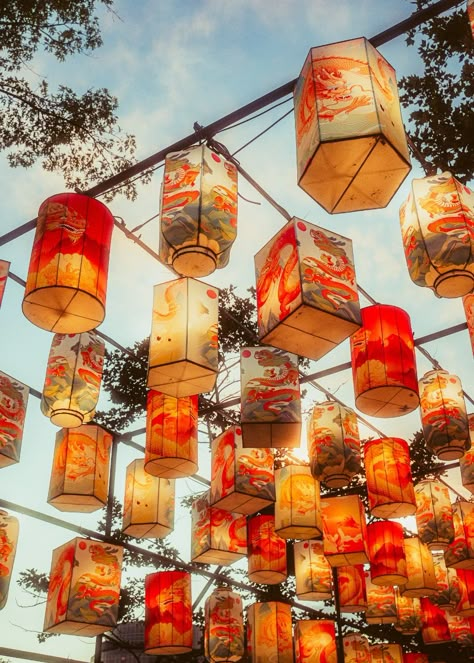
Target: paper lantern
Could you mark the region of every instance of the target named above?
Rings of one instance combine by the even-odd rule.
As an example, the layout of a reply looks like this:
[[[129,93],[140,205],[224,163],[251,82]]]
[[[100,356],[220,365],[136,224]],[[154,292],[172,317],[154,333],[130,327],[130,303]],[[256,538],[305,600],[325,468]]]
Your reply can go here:
[[[216,381],[218,358],[218,290],[201,282],[186,277],[154,286],[153,310],[149,352],[147,387],[158,389],[162,393],[178,398],[194,395],[212,390]]]
[[[54,334],[49,355],[41,401],[41,410],[45,416],[49,417],[52,423],[60,427],[71,428],[90,422],[94,416],[99,394],[102,376],[105,345],[93,331],[79,334]]]
[[[183,571],[172,570],[155,572],[145,576],[145,635],[144,650],[145,654],[170,655],[188,653],[192,648],[192,638],[193,634],[192,623],[191,575]]]
[[[460,582],[457,574],[457,570],[452,568],[447,568],[444,558],[443,552],[436,552],[432,554],[438,591],[435,595],[431,596],[430,600],[439,607],[445,610],[450,610],[456,607],[461,597],[461,590],[459,584]]]
[[[232,426],[211,442],[211,477],[210,500],[212,505],[227,510],[250,515],[274,503],[275,499],[275,489],[273,451],[269,449],[243,448],[241,430],[240,426]]]
[[[145,464],[145,471],[157,477],[169,478],[181,478],[193,475],[198,470],[198,396],[194,395],[181,398],[166,395],[154,390],[149,390],[147,394]]]
[[[278,584],[287,578],[287,564],[286,541],[275,532],[275,520],[273,515],[269,514],[254,515],[248,519],[248,576],[250,581],[266,584]]]
[[[325,498],[321,499],[321,507],[323,531],[324,554],[332,567],[361,564],[368,563],[366,522],[364,508],[358,495],[346,495],[345,496]]]
[[[403,663],[429,663],[428,655],[420,652],[403,652]]]
[[[0,468],[19,462],[20,458],[24,424],[29,393],[30,388],[8,375],[0,371]]]
[[[368,639],[364,636],[358,633],[351,633],[344,636],[343,641],[344,663],[371,663],[370,646]]]
[[[260,342],[280,348],[286,351],[317,360],[338,345],[361,326],[360,309],[357,289],[351,240],[297,218],[290,220],[255,256],[258,331]]]
[[[192,519],[191,558],[192,562],[226,565],[231,564],[247,554],[247,518],[239,513],[233,513],[211,506],[209,499],[209,491],[193,500],[191,513]]]
[[[403,244],[409,274],[414,284],[432,289],[438,297],[454,298],[464,296],[474,290],[474,233],[472,229],[472,217],[474,213],[474,193],[453,177],[451,173],[446,172],[413,180],[409,196],[400,209],[400,220]]]
[[[429,449],[438,456],[439,460],[455,460],[461,457],[470,447],[469,426],[461,383],[458,377],[443,370],[434,370],[426,373],[419,382],[421,415],[424,438]]]
[[[459,459],[462,484],[467,490],[474,494],[474,449],[472,444],[474,439],[474,414],[468,414],[469,437],[470,435],[471,448]]]
[[[405,635],[415,635],[421,628],[421,612],[420,599],[415,597],[411,598],[405,595],[401,595],[399,589],[395,587],[395,598],[397,614],[397,620],[394,625],[395,629]]]
[[[448,624],[446,613],[437,606],[432,603],[429,598],[423,596],[420,600],[422,624],[421,633],[425,645],[435,645],[451,641],[451,637]]]
[[[273,601],[271,602],[258,602],[248,606],[247,637],[247,648],[251,663],[259,663],[263,661],[278,661],[278,663],[294,663],[293,650],[291,610],[290,605],[280,602]]]
[[[114,222],[113,216],[104,204],[88,196],[75,193],[62,193],[50,197],[40,206],[22,308],[24,315],[34,324],[46,330],[63,334],[76,334],[94,329],[102,322],[105,316],[105,306],[110,243]]]
[[[409,315],[403,310],[394,306],[377,304],[361,309],[363,327],[350,338],[352,368],[356,407],[366,414],[382,418],[399,416],[409,413],[418,407],[419,400],[413,337]]]
[[[1,306],[3,298],[10,267],[11,262],[4,260],[0,260],[0,306]]]
[[[417,597],[421,597],[434,595],[438,590],[434,568],[433,559],[428,547],[420,540],[418,536],[404,538],[404,544],[408,581],[399,587],[401,594],[410,598]]]
[[[235,663],[241,660],[245,652],[244,639],[244,631],[241,599],[239,595],[225,587],[219,587],[214,590],[210,596],[206,599],[205,606],[204,653],[207,660],[211,663]]]
[[[321,619],[315,620],[297,620],[295,626],[294,634],[295,652],[295,663],[337,663],[337,655],[335,631],[335,625],[334,621]]]
[[[112,435],[98,425],[86,424],[73,429],[61,429],[56,435],[55,445],[48,496],[48,503],[62,511],[81,512],[93,512],[107,504],[110,460],[110,450],[113,440]]]
[[[18,519],[2,509],[0,509],[0,609],[4,608],[7,602],[9,589],[18,540],[19,528]]]
[[[284,539],[305,539],[318,538],[322,536],[322,525],[320,505],[320,484],[312,475],[309,467],[304,465],[288,465],[275,471],[276,498],[275,509],[275,530]]]
[[[370,580],[370,575],[366,575],[367,606],[365,614],[365,619],[368,624],[394,624],[397,620],[397,614],[395,598],[395,588],[391,586],[377,585]]]
[[[403,651],[401,645],[390,643],[379,643],[377,644],[371,645],[370,649],[371,657],[371,663],[403,663]]]
[[[255,347],[241,349],[241,424],[244,447],[256,448],[267,447],[296,447],[300,446],[301,420],[301,402],[297,361],[297,357],[277,349],[266,347]]]
[[[356,565],[354,566],[342,566],[337,568],[337,588],[341,612],[347,613],[362,612],[366,610],[367,606],[367,601],[365,577],[364,569],[363,565]]]
[[[125,534],[138,538],[165,538],[174,528],[175,480],[161,477],[156,477],[146,472],[144,468],[144,462],[141,458],[129,464],[126,471],[126,479],[122,530]]]
[[[299,600],[309,601],[332,600],[332,570],[323,552],[323,545],[322,541],[312,540],[303,541],[295,542],[293,547],[294,555],[296,586],[296,594]]]
[[[334,401],[327,401],[315,405],[308,421],[308,452],[312,475],[329,488],[339,488],[348,485],[353,477],[361,471],[360,456],[360,441],[356,414],[352,409],[345,407]]]
[[[294,91],[298,185],[328,212],[337,213],[386,207],[410,170],[410,159],[399,105],[395,71],[367,39],[359,38],[310,49]]]
[[[471,293],[464,296],[462,300],[465,314],[466,318],[467,328],[470,340],[472,351],[474,356],[474,293]],[[474,8],[473,11],[474,14]]]
[[[45,632],[85,636],[94,636],[110,630],[116,625],[118,616],[123,549],[119,546],[77,537],[53,551],[44,625]]]
[[[474,569],[474,503],[462,500],[457,502],[453,505],[454,540],[445,548],[445,559],[447,567],[459,569]]]
[[[160,212],[160,259],[166,265],[170,265],[177,274],[190,277],[197,277],[209,275],[217,268],[225,267],[229,260],[231,247],[237,235],[237,170],[235,165],[203,144],[177,152],[168,153],[165,158],[164,175]]]
[[[459,600],[455,608],[456,613],[464,617],[474,617],[474,571],[466,569],[456,569],[455,571],[458,581],[457,588],[459,592]]]
[[[474,618],[472,617],[464,618],[461,616],[447,612],[446,615],[451,638],[453,641],[458,643],[460,647],[474,647]]]
[[[406,560],[403,541],[404,539],[403,526],[399,523],[388,521],[378,521],[367,524],[368,550],[368,554],[370,562],[370,574],[372,582],[377,585],[388,585],[390,586],[404,584],[407,580]]]
[[[416,510],[416,502],[410,467],[410,457],[408,444],[400,438],[382,438],[368,441],[364,446],[364,463],[366,471],[368,502],[371,515],[383,518],[398,518],[413,515]]]
[[[416,514],[416,519],[418,534],[421,540],[428,545],[429,550],[444,550],[454,537],[454,531],[452,509],[448,488],[438,480],[425,480],[418,483],[415,487],[416,503],[417,503]]]

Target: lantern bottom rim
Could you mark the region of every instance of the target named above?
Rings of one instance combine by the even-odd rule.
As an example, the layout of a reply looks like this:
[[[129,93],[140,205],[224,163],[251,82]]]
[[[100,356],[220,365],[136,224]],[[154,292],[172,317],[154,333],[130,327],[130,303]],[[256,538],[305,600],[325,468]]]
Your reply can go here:
[[[406,584],[408,580],[408,576],[397,573],[390,574],[382,574],[376,577],[371,576],[371,581],[374,585],[387,586],[392,586]]]
[[[76,411],[67,409],[58,409],[54,410],[50,416],[50,419],[53,424],[59,427],[66,428],[74,428],[78,427],[83,424],[84,420],[84,416],[80,413]]]
[[[347,486],[351,480],[354,475],[342,474],[334,474],[329,477],[320,480],[328,488],[341,488]]]
[[[197,472],[198,465],[195,461],[181,457],[176,456],[174,457],[154,456],[150,454],[150,458],[147,460],[146,455],[144,467],[147,473],[159,478],[165,478],[169,479],[178,478],[185,478],[191,476]]]
[[[206,276],[215,271],[217,262],[215,253],[206,247],[198,246],[188,246],[177,249],[173,255],[172,262],[173,270],[179,274],[186,277],[201,277]]]
[[[411,387],[407,385],[397,384],[388,384],[369,388],[357,395],[355,403],[358,410],[367,415],[382,418],[389,418],[401,416],[408,414],[419,407],[419,400],[418,387]]]
[[[441,460],[445,461],[452,460],[457,460],[463,457],[466,451],[466,447],[464,445],[460,446],[448,445],[436,448],[429,447],[434,454]]]
[[[192,647],[183,645],[165,645],[163,646],[159,646],[147,648],[144,649],[144,653],[148,655],[152,654],[163,655],[171,655],[188,653],[192,651]]]
[[[472,292],[474,288],[474,274],[465,270],[453,270],[442,274],[435,279],[433,286],[437,296],[444,298],[455,298],[462,297]]]
[[[29,291],[25,296],[22,303],[22,312],[28,320],[38,327],[52,332],[66,334],[77,334],[93,330],[103,322],[105,315],[105,305],[98,297],[91,293],[76,287],[59,284],[41,286]]]

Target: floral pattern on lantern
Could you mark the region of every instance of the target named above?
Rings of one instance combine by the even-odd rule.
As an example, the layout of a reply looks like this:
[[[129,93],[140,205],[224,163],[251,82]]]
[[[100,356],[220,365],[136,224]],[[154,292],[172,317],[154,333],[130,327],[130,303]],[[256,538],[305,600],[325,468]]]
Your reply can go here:
[[[19,462],[20,458],[22,438],[29,392],[29,387],[21,383],[10,376],[0,371],[0,468]]]
[[[404,596],[412,598],[417,597],[431,596],[437,593],[438,589],[432,556],[427,546],[420,540],[418,536],[404,538],[404,544],[408,581],[399,587],[400,593]]]
[[[368,639],[364,636],[358,633],[351,632],[351,633],[344,636],[343,641],[344,663],[371,663],[370,646]]]
[[[365,574],[363,565],[356,565],[354,566],[341,566],[337,568],[337,589],[339,597],[340,607],[341,612],[350,613],[366,611],[367,605],[367,600]]]
[[[403,540],[404,542],[403,526],[399,523],[388,521],[378,521],[367,524],[368,552],[370,564],[370,574],[372,582],[377,585],[388,585],[390,586],[404,584],[407,580],[406,561]]]
[[[468,414],[468,423],[471,448],[459,459],[462,484],[464,488],[465,488],[474,494],[474,450],[473,446],[474,436],[474,414]]]
[[[308,539],[322,537],[322,525],[320,505],[320,484],[312,475],[309,467],[304,465],[295,465],[291,464],[275,470],[276,497],[275,508],[275,531],[284,539]]]
[[[424,644],[427,645],[435,645],[451,641],[451,636],[446,613],[433,603],[426,597],[422,597],[420,600],[422,625],[421,632]]]
[[[269,514],[254,515],[248,519],[248,576],[251,581],[264,584],[278,584],[287,578],[287,562],[286,541],[275,532],[275,520],[273,515]]]
[[[462,300],[465,314],[466,318],[467,328],[470,340],[472,351],[474,356],[474,293],[471,293],[464,296]],[[473,11],[474,14],[474,8]]]
[[[337,654],[335,632],[335,623],[331,620],[317,619],[319,620],[297,620],[295,626],[294,634],[295,650],[295,663],[337,663]]]
[[[209,663],[236,663],[241,660],[245,652],[242,602],[239,595],[225,587],[220,587],[215,589],[205,602],[204,654]]]
[[[395,594],[395,588],[391,586],[377,585],[370,581],[370,576],[366,576],[367,608],[365,614],[365,619],[368,624],[394,624],[397,620],[397,614]]]
[[[4,608],[7,602],[10,582],[17,546],[19,531],[19,526],[18,519],[2,509],[0,509],[0,610]]]
[[[65,193],[51,196],[40,206],[22,308],[25,315],[32,323],[46,330],[63,334],[76,334],[92,330],[102,322],[105,316],[105,306],[110,244],[114,221],[112,214],[103,203],[88,196],[76,193]]]
[[[255,256],[257,306],[259,341],[296,354],[317,360],[338,345],[361,326],[360,309],[357,289],[351,240],[297,218],[290,220]]]
[[[323,542],[315,540],[297,541],[293,545],[294,556],[296,587],[296,594],[299,600],[310,601],[331,600],[332,596],[332,572],[331,567],[323,553]]]
[[[416,519],[418,534],[421,540],[428,545],[429,550],[444,550],[454,538],[454,531],[452,509],[448,488],[439,481],[435,480],[425,480],[418,483],[415,487],[416,503],[417,503],[416,514]]]
[[[293,652],[292,625],[290,605],[280,602],[258,602],[248,606],[247,637],[247,647],[251,663],[260,663],[264,661],[278,661],[278,663],[293,663],[294,659]]]
[[[454,540],[445,548],[445,559],[447,567],[459,569],[474,569],[474,503],[461,500],[453,505]]]
[[[405,635],[415,635],[421,628],[421,612],[420,599],[415,597],[412,598],[400,593],[399,588],[395,588],[395,598],[397,614],[397,620],[394,625],[396,630]]]
[[[183,571],[172,570],[174,571],[161,571],[146,575],[145,580],[145,631],[144,650],[146,654],[171,655],[186,653],[192,650],[192,612],[191,589],[191,575]]]
[[[361,564],[368,563],[366,520],[363,505],[358,495],[346,495],[348,496],[333,497],[321,499],[321,507],[323,531],[324,554],[332,567]]]
[[[99,396],[100,386],[102,378],[105,344],[99,338],[95,332],[87,332],[79,334],[55,334],[52,341],[41,400],[41,410],[55,425],[66,428],[73,428],[89,422],[93,419]]]
[[[4,260],[0,260],[0,306],[1,306],[4,294],[10,266],[11,262]]]
[[[371,645],[370,649],[371,657],[371,663],[403,663],[403,651],[401,645],[390,643],[379,643],[377,644]]]

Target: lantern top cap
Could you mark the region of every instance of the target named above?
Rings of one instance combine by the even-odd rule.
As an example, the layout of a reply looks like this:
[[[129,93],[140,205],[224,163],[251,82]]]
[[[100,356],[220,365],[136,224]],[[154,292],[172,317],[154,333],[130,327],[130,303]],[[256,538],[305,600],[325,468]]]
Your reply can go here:
[[[218,292],[221,290],[219,288],[213,285],[204,282],[199,279],[193,277],[185,276],[178,276],[179,277],[171,279],[168,281],[155,284],[154,288],[158,287],[167,286],[173,283],[180,281],[190,281],[199,283],[204,286],[210,289],[215,290]]]
[[[368,38],[364,36],[359,36],[361,37],[356,37],[339,41],[335,41],[311,47],[309,53],[316,49],[326,48],[332,46],[337,46],[342,44],[346,44],[359,42],[363,42],[368,43],[376,50]]]
[[[93,201],[93,204],[102,207],[111,215],[109,208],[101,201],[96,198],[91,196],[86,193],[72,192],[67,192],[67,191],[50,195],[43,201],[41,205],[43,205],[48,202],[64,196],[70,197],[74,198],[78,200],[83,199],[88,199],[89,201]]]
[[[422,376],[422,380],[423,379],[429,376],[432,376],[440,374],[445,375],[450,375],[450,374],[447,370],[443,369],[430,369]]]

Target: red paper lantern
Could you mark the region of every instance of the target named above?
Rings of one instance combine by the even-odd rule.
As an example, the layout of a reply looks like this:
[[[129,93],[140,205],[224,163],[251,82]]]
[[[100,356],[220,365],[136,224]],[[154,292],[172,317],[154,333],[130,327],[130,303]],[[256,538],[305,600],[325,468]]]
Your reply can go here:
[[[258,515],[248,518],[248,576],[251,581],[266,584],[278,584],[287,578],[287,565],[286,542],[275,531],[275,520],[273,515]]]
[[[276,499],[275,506],[275,530],[283,539],[306,539],[317,538],[322,535],[322,525],[320,505],[320,484],[312,475],[309,466],[293,464],[275,470]]]
[[[337,568],[337,588],[339,599],[341,612],[345,612],[349,613],[366,611],[367,605],[367,599],[365,578],[365,574],[363,565],[357,565],[353,566],[341,566]]]
[[[372,582],[377,585],[388,585],[390,586],[404,584],[407,580],[406,560],[405,556],[403,526],[399,523],[388,521],[380,521],[367,524],[368,552],[370,564],[370,574]]]
[[[332,570],[323,552],[323,545],[322,541],[312,540],[294,542],[294,556],[296,587],[296,594],[298,599],[308,601],[331,600],[332,596]]]
[[[453,515],[448,488],[439,481],[431,480],[425,480],[418,483],[415,487],[416,502],[417,506],[416,511],[416,518],[418,534],[421,540],[428,545],[429,550],[444,550],[453,539],[454,535]]]
[[[403,652],[403,663],[429,663],[428,655],[420,652]]]
[[[421,631],[424,645],[435,645],[451,641],[451,636],[446,613],[437,606],[432,603],[428,597],[422,597],[420,600],[422,623],[422,627]]]
[[[192,650],[192,613],[191,590],[191,574],[181,571],[162,571],[146,575],[145,580],[145,637],[144,650],[146,654],[171,655],[186,653]]]
[[[445,548],[445,559],[447,567],[459,569],[474,569],[474,503],[461,500],[453,505],[454,540]]]
[[[1,306],[3,298],[10,267],[11,262],[4,260],[0,260],[0,306]]]
[[[295,653],[295,663],[337,663],[337,656],[335,632],[335,624],[332,620],[296,620],[294,635]]]
[[[277,661],[281,663],[293,663],[293,641],[291,611],[290,605],[280,602],[265,602],[263,603],[254,603],[248,607],[247,634],[247,648],[251,663],[259,663],[263,661]]]
[[[464,617],[474,617],[474,571],[465,569],[456,569],[457,580],[458,580],[457,588],[459,592],[459,600],[455,609],[456,613]]]
[[[368,563],[366,522],[364,508],[358,495],[348,495],[339,497],[325,498],[321,500],[321,507],[323,530],[324,553],[332,567],[361,564]]]

